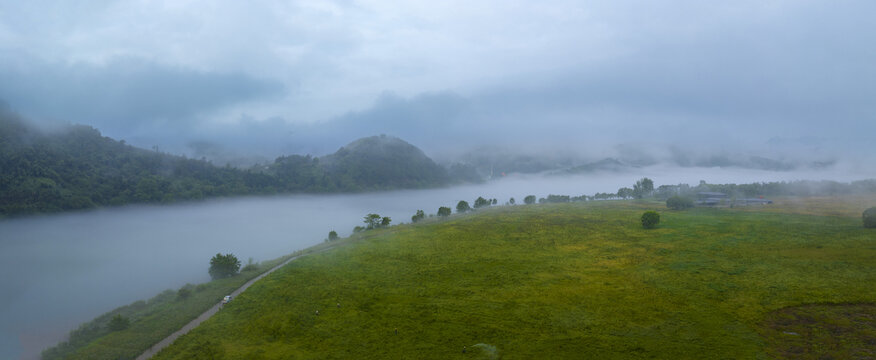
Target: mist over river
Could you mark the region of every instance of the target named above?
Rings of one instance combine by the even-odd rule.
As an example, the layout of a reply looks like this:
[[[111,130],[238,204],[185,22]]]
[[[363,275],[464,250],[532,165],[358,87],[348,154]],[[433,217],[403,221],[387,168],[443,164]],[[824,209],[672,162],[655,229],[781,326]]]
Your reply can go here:
[[[625,172],[602,173],[570,177],[515,175],[480,184],[437,189],[334,195],[297,195],[222,199],[184,204],[157,206],[131,206],[0,221],[0,358],[38,358],[40,351],[64,339],[65,335],[81,323],[116,307],[149,298],[166,289],[176,289],[185,284],[208,281],[209,259],[217,253],[233,253],[244,262],[251,257],[258,261],[275,258],[322,242],[331,229],[347,236],[368,212],[392,217],[393,223],[406,222],[419,209],[433,215],[441,205],[453,208],[459,200],[473,201],[476,197],[496,198],[501,205],[513,196],[520,205],[526,195],[591,195],[597,192],[616,192],[619,187],[631,187],[636,180],[646,176],[654,180],[655,186],[680,183],[697,184],[701,179],[711,183],[744,183],[789,180],[835,180],[844,182],[876,177],[875,170],[860,171],[780,172],[737,169],[648,167]]]

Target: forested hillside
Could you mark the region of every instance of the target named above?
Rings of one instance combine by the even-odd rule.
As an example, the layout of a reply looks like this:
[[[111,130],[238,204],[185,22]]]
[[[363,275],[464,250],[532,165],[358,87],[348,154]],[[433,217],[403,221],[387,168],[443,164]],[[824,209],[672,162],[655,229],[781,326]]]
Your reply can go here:
[[[266,167],[243,169],[215,166],[207,161],[140,149],[101,135],[99,131],[88,126],[74,125],[49,133],[37,130],[16,114],[0,109],[0,216],[63,211],[121,204],[171,202],[221,196],[302,192],[344,192],[439,186],[448,183],[447,173],[415,147],[399,139],[371,138],[362,140],[372,146],[348,146],[327,157],[331,166],[323,166],[317,157],[294,155],[280,157]]]

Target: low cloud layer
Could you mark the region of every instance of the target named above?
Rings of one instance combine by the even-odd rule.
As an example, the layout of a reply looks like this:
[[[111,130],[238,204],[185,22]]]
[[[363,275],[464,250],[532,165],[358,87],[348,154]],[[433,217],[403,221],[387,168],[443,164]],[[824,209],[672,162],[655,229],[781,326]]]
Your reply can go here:
[[[82,64],[64,65],[43,63],[35,61],[15,66],[4,66],[0,73],[0,97],[29,116],[40,120],[84,123],[112,133],[123,135],[144,131],[165,131],[169,133],[180,130],[194,131],[193,122],[200,121],[200,117],[231,106],[281,95],[284,88],[281,83],[257,79],[241,73],[212,73],[130,59],[120,59],[104,65]]]
[[[702,150],[775,156],[858,156],[876,151],[875,54],[867,44],[876,43],[876,24],[870,20],[876,4],[866,1],[739,1],[725,4],[679,1],[657,3],[604,1],[507,2],[404,4],[376,1],[265,2],[246,6],[231,2],[151,2],[107,1],[84,6],[48,1],[9,5],[0,14],[0,97],[26,117],[88,124],[133,144],[192,155],[221,154],[226,158],[267,158],[290,153],[326,154],[359,137],[385,133],[401,137],[433,154],[449,154],[483,146],[504,147],[520,151],[569,148],[597,156],[661,149],[671,158],[674,151]]]

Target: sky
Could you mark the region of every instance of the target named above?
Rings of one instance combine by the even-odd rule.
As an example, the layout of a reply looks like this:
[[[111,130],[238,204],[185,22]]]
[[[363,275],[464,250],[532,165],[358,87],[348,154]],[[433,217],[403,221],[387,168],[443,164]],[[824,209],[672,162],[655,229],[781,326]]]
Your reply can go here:
[[[13,110],[38,123],[75,123],[91,125],[108,136],[139,146],[199,157],[268,159],[285,154],[327,154],[360,137],[380,134],[397,135],[437,157],[487,146],[522,152],[571,148],[598,159],[635,146],[658,152],[668,149],[761,154],[779,158],[797,155],[831,157],[876,153],[876,91],[876,1],[600,1],[298,1],[0,1],[0,98]]]

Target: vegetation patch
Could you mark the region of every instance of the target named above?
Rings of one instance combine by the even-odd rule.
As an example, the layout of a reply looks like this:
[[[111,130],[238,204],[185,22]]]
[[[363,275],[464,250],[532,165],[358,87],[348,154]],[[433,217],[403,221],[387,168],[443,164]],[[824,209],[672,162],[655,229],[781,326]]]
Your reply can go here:
[[[431,359],[500,357],[504,359],[557,358],[637,359],[644,358],[767,358],[776,352],[763,333],[765,319],[779,309],[815,303],[876,303],[871,284],[876,282],[876,238],[859,224],[862,208],[838,203],[825,207],[851,216],[783,213],[780,207],[756,209],[702,208],[666,213],[657,229],[641,229],[641,213],[664,203],[645,200],[630,202],[607,201],[499,207],[358,233],[347,240],[349,245],[297,260],[250,287],[225,309],[157,355],[156,359],[198,359],[207,354],[222,359],[355,358],[408,358]]]
[[[248,270],[232,276],[197,285],[187,284],[176,291],[167,290],[146,301],[138,301],[111,311],[83,324],[77,329],[71,332],[68,340],[43,351],[41,359],[133,359],[151,346],[173,333],[220,301],[222,297],[232,292],[249,280],[277,265],[289,257],[284,257],[252,266]]]
[[[876,358],[876,306],[872,303],[864,304],[812,304],[783,308],[769,313],[764,321],[762,332],[767,344],[767,351],[771,357],[783,359],[871,359]]]

